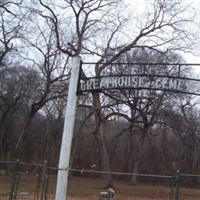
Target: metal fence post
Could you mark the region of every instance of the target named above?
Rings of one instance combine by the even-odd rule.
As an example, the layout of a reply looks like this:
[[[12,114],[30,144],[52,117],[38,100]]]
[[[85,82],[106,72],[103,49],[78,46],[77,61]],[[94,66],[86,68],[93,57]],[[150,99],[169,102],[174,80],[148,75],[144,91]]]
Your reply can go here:
[[[41,178],[42,184],[41,199],[42,200],[46,200],[47,196],[47,192],[48,180],[48,168],[47,161],[44,161],[42,169],[42,173]]]
[[[16,199],[17,195],[18,183],[19,183],[20,171],[20,161],[18,158],[15,165],[15,168],[13,174],[12,182],[11,187],[10,196],[9,200],[13,200]]]
[[[180,182],[180,171],[178,170],[176,171],[175,180],[175,200],[179,200],[179,196]]]

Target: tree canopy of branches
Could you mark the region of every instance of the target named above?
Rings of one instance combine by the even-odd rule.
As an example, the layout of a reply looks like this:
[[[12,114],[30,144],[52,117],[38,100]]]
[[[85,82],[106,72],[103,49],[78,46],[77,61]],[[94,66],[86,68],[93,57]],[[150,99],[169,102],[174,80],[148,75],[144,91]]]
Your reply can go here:
[[[101,76],[107,68],[109,64],[120,60],[128,51],[137,52],[149,52],[144,55],[153,55],[153,52],[168,55],[173,51],[192,51],[199,39],[196,34],[197,27],[194,22],[195,17],[195,13],[191,12],[190,8],[180,1],[174,0],[170,1],[166,0],[159,0],[147,1],[144,10],[140,16],[132,8],[128,8],[122,0],[61,0],[57,1],[49,0],[22,1],[24,0],[11,1],[3,0],[0,4],[0,15],[1,19],[0,34],[0,67],[4,64],[5,60],[17,62],[22,66],[33,68],[35,72],[40,74],[42,82],[40,86],[33,91],[29,90],[33,94],[37,94],[37,98],[33,98],[29,103],[29,111],[27,120],[15,146],[19,147],[28,134],[28,129],[31,121],[38,112],[48,104],[50,106],[54,104],[55,100],[63,98],[66,94],[68,79],[70,73],[71,61],[71,57],[77,56],[81,56],[83,61],[91,61],[95,62],[94,68],[83,68],[82,74],[85,78],[89,74],[96,76]],[[103,100],[107,100],[103,94],[94,92],[88,97],[91,98],[90,107],[94,116],[96,126],[94,136],[98,142],[101,154],[101,160],[102,170],[111,171],[109,152],[107,147],[104,128],[104,122],[109,118],[105,116],[105,110],[108,109]],[[141,119],[149,122],[149,112],[152,116],[158,109],[161,97],[159,96],[155,102],[145,104],[142,101],[127,105]],[[112,186],[112,177],[110,173],[105,186]],[[116,99],[111,99],[112,103],[116,103]],[[127,94],[120,92],[120,97]],[[131,55],[135,60],[138,56]],[[138,57],[141,61],[144,58]]]

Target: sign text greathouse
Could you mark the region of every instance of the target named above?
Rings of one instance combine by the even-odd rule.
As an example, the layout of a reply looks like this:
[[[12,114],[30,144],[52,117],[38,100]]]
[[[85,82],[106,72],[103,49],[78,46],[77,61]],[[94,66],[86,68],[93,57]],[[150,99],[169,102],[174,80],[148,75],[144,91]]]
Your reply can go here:
[[[186,92],[190,89],[191,85],[191,80],[183,79],[185,78],[170,77],[166,77],[162,76],[158,77],[147,75],[135,75],[125,76],[120,76],[102,77],[96,78],[98,77],[92,78],[91,78],[81,81],[79,90],[83,92],[85,91],[89,91],[107,89],[118,89],[122,88],[129,89],[148,89],[165,90],[182,91]]]
[[[195,64],[187,64],[153,63],[113,63],[108,65],[103,69],[105,69],[100,76],[88,77],[86,79],[85,75],[84,78],[80,76],[78,90],[79,93],[90,92],[95,92],[93,91],[101,92],[105,90],[112,90],[123,89],[130,90],[130,94],[136,97],[142,97],[156,94],[160,94],[156,91],[162,91],[180,93],[194,95],[200,95],[200,79],[190,70]],[[92,65],[95,63],[85,63],[85,65]],[[196,65],[200,66],[200,64]]]

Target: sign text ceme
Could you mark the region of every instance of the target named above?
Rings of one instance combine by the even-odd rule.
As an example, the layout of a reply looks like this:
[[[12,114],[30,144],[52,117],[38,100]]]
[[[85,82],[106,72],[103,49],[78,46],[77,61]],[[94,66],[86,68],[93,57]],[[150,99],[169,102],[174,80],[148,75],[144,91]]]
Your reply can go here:
[[[131,89],[151,89],[164,90],[183,91],[187,91],[190,86],[190,81],[187,80],[182,78],[170,77],[161,77],[149,76],[145,75],[141,76],[135,75],[137,76],[119,76],[95,78],[91,78],[84,80],[81,81],[80,86],[80,91],[84,92],[85,91],[89,91],[105,89],[118,89],[122,88]]]

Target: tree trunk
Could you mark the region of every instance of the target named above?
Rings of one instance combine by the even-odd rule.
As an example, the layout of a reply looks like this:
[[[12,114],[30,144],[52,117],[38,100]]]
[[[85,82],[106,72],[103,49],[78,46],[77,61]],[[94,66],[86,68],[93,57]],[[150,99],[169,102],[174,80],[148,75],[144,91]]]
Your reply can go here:
[[[134,151],[134,160],[133,164],[132,173],[134,174],[138,174],[140,162],[142,157],[143,150],[143,146],[146,136],[148,135],[149,127],[148,123],[144,123],[144,126],[140,133],[138,135],[138,139],[136,139]],[[137,183],[137,176],[132,175],[134,176],[131,177],[131,183],[132,185],[136,185]]]
[[[5,160],[5,161],[9,160],[9,151],[8,142],[6,138],[5,137],[2,141],[1,150],[1,158],[0,156],[1,160]]]
[[[110,157],[106,141],[106,139],[104,136],[104,121],[102,118],[102,113],[101,106],[100,97],[99,93],[95,93],[97,92],[93,93],[93,103],[94,111],[96,126],[96,130],[94,134],[95,137],[98,143],[100,152],[101,166],[102,171],[104,171],[107,173],[103,174],[104,182],[104,188],[112,187],[113,189],[113,178],[111,173],[108,172],[111,172],[110,159]]]
[[[111,172],[110,157],[109,152],[107,146],[106,140],[104,136],[104,126],[102,122],[100,126],[99,125],[98,134],[97,133],[96,138],[100,147],[101,164],[102,171],[108,172],[103,175],[104,181],[104,188],[113,188],[113,178],[111,173],[108,173],[110,172]]]
[[[198,147],[195,147],[193,154],[192,166],[191,173],[193,174],[197,174],[198,170]],[[195,177],[193,180],[193,187],[197,188],[198,186],[198,178]]]
[[[168,166],[169,159],[168,158],[168,143],[167,134],[166,130],[163,129],[161,133],[161,146],[160,146],[162,154],[161,155],[161,167],[162,175],[166,175]]]
[[[142,155],[142,151],[143,147],[144,139],[142,136],[143,135],[138,135],[138,139],[136,140],[135,145],[136,145],[134,149],[134,158],[133,162],[132,173],[134,174],[138,174],[139,168],[140,163]],[[131,177],[131,183],[132,185],[136,185],[137,183],[137,176],[132,175],[134,176]],[[135,138],[137,138],[136,136]]]

